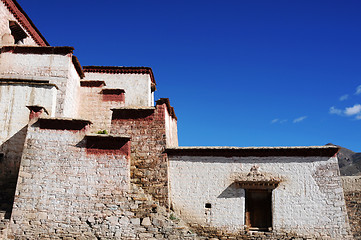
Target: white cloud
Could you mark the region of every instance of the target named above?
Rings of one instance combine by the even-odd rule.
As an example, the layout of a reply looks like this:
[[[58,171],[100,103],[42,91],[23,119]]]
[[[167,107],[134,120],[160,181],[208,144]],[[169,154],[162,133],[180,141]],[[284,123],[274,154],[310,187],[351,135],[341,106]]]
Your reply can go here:
[[[348,94],[344,94],[346,95],[342,95],[339,99],[341,101],[347,100],[349,96]]]
[[[355,116],[356,121],[357,120],[361,120],[361,104],[355,104],[354,106],[350,107],[346,107],[344,110],[336,108],[333,106],[329,109],[329,113],[332,114],[333,114],[346,117]]]
[[[279,120],[280,119],[273,119],[271,122],[271,124],[277,123]]]
[[[356,89],[355,95],[356,94],[357,95],[361,94],[361,85],[359,85]]]
[[[360,104],[356,104],[352,107],[349,107],[345,108],[344,113],[348,116],[357,115],[355,114],[360,114],[361,112],[361,106]]]
[[[293,123],[297,123],[302,121],[306,119],[307,117],[308,116],[303,116],[298,118],[297,118],[293,120]]]
[[[271,124],[273,124],[277,123],[282,124],[288,121],[287,119],[281,119],[275,118],[277,119],[273,119],[271,122]]]
[[[338,109],[333,106],[329,109],[329,113],[331,114],[342,115],[342,112],[344,112],[340,109]]]

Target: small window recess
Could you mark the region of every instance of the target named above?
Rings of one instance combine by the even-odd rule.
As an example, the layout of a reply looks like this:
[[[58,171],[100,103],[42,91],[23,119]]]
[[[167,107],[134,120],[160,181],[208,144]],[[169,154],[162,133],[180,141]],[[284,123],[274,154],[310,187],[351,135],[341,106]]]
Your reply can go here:
[[[4,157],[5,157],[4,153],[1,153],[0,151],[0,163],[4,161]]]
[[[212,207],[211,203],[205,203],[205,220],[206,224],[210,224],[212,220],[212,212],[211,207]]]
[[[13,21],[9,21],[9,27],[11,31],[11,35],[13,36],[15,40],[15,44],[23,44],[23,40],[29,36],[26,33],[17,22]]]

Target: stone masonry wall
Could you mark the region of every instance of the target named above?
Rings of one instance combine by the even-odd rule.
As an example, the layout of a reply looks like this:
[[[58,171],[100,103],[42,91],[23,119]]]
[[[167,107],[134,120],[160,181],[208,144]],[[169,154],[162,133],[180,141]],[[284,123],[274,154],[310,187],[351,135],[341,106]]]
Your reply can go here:
[[[344,192],[349,220],[352,232],[355,240],[357,239],[361,239],[361,176],[344,176],[346,177],[342,177],[342,181],[344,188]]]
[[[247,229],[245,225],[245,190],[235,185],[235,176],[248,174],[253,166],[258,166],[260,173],[269,174],[281,180],[279,184],[272,192],[272,232],[264,235],[262,239],[268,239],[273,234],[283,235],[286,239],[292,235],[305,238],[350,239],[350,230],[348,222],[336,158],[320,157],[217,157],[195,156],[169,156],[170,197],[174,211],[184,220],[195,228],[199,227],[211,230],[214,237],[226,236],[228,234],[236,236]],[[206,203],[210,204],[212,208],[206,208]]]
[[[130,135],[132,143],[131,150],[131,176],[132,182],[143,188],[145,192],[151,195],[164,206],[168,206],[168,166],[166,156],[163,152],[166,146],[166,135],[165,118],[166,104],[156,105],[156,108],[135,109],[123,108],[113,110],[111,134],[121,134]]]
[[[43,106],[48,110],[50,115],[52,113],[51,109],[55,106],[56,98],[56,87],[49,85],[33,85],[17,83],[0,83],[0,112],[2,113],[0,116],[0,151],[1,155],[0,164],[0,211],[4,211],[6,219],[10,217],[13,201],[19,168],[25,140],[29,118],[29,109],[25,106],[38,105]]]
[[[124,100],[120,98],[109,98],[110,95],[105,95],[101,93],[103,86],[101,85],[97,87],[95,86],[82,86],[80,89],[80,108],[79,117],[83,119],[88,119],[92,121],[92,131],[96,133],[100,130],[105,130],[110,131],[112,113],[111,109],[114,108],[124,107]]]
[[[129,188],[129,157],[125,153],[130,151],[129,143],[125,144],[121,150],[111,149],[92,149],[86,148],[87,141],[85,136],[86,128],[81,130],[67,130],[45,129],[39,128],[39,121],[28,129],[23,157],[21,162],[13,209],[8,233],[10,237],[21,238],[33,238],[37,239],[50,237],[55,238],[70,236],[83,236],[94,237],[94,233],[89,226],[88,220],[100,216],[109,216],[109,211],[114,211],[124,204],[124,194]],[[54,120],[60,124],[62,120]]]

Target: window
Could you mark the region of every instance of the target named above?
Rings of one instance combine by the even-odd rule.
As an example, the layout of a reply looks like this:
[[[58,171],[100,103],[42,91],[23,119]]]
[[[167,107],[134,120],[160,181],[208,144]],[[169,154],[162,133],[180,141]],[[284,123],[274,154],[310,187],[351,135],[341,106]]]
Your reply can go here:
[[[9,21],[9,27],[11,31],[11,35],[13,36],[15,40],[15,44],[21,44],[23,40],[24,39],[28,36],[27,35],[24,30],[19,26],[17,22],[13,21]]]

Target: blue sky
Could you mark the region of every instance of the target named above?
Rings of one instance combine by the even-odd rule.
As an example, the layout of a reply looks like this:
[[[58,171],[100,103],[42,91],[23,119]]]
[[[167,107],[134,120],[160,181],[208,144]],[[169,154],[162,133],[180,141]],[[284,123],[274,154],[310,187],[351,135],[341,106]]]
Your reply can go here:
[[[151,66],[157,82],[156,98],[169,97],[178,117],[179,144],[183,146],[277,146],[322,145],[331,142],[361,153],[361,0],[335,1],[331,0],[293,1],[284,0],[228,1],[137,1],[110,1],[80,0],[17,0],[52,46],[73,46],[82,65],[137,66]]]

